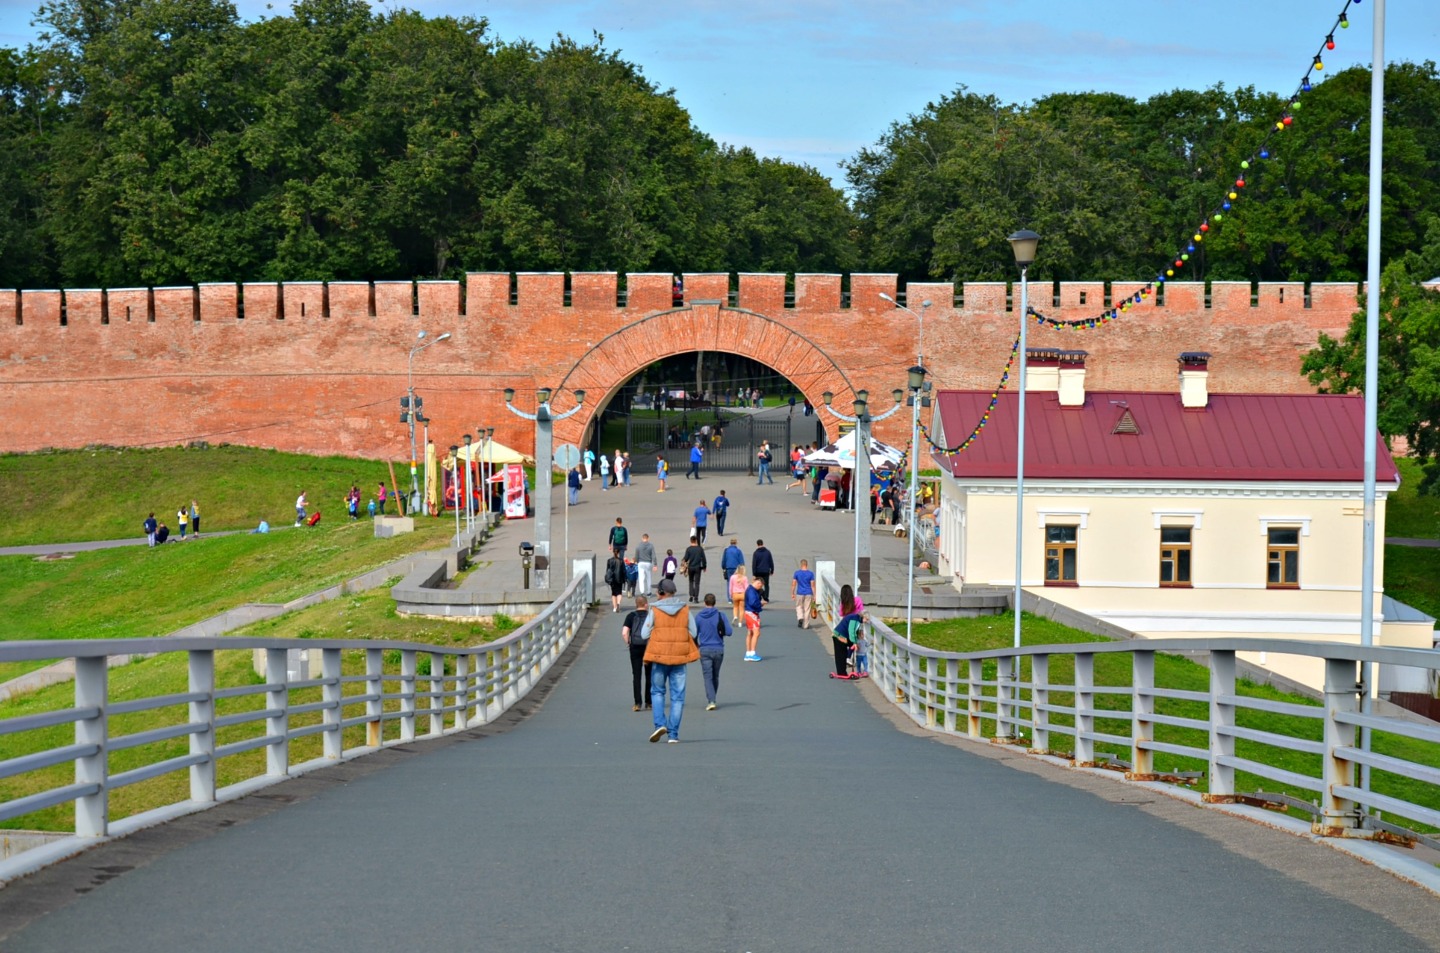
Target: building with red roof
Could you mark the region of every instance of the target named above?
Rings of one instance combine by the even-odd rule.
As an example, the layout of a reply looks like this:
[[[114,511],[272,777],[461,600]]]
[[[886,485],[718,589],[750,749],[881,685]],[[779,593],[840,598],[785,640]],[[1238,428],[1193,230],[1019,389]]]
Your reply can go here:
[[[1365,440],[1376,441],[1376,538],[1383,540],[1386,496],[1399,487],[1399,472],[1378,434],[1365,435],[1363,398],[1352,394],[1210,394],[1207,353],[1181,354],[1177,387],[1171,392],[1085,391],[1085,352],[1032,349],[1027,383],[1022,585],[1032,593],[1144,636],[1280,636],[1359,641]],[[942,470],[942,498],[936,518],[941,573],[953,577],[956,585],[1015,586],[1017,394],[1010,392],[940,391],[930,429],[932,442],[953,452],[932,454]],[[1434,620],[1376,594],[1374,630],[1376,644],[1432,648]],[[1319,686],[1320,673],[1298,658],[1249,660],[1307,685]],[[1383,579],[1383,546],[1376,546],[1376,581]],[[1383,683],[1381,690],[1415,687]]]

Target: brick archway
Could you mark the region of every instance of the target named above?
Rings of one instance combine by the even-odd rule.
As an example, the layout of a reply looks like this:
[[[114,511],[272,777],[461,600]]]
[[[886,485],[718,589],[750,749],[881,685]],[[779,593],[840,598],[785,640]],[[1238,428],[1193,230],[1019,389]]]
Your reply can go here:
[[[690,352],[713,351],[740,354],[762,361],[789,380],[813,404],[820,405],[820,395],[827,390],[844,395],[852,389],[848,375],[810,339],[778,321],[752,311],[721,307],[718,302],[697,302],[689,307],[654,314],[608,335],[583,354],[560,382],[560,390],[584,389],[587,393],[584,411],[555,424],[555,442],[581,444],[597,411],[636,373],[658,359]]]

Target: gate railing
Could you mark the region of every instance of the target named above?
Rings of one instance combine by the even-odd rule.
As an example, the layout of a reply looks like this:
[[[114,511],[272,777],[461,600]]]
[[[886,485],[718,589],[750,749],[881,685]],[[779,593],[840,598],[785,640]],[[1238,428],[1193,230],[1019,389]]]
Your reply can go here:
[[[871,621],[869,662],[871,677],[887,698],[924,728],[981,741],[1015,744],[1034,754],[1059,755],[1082,767],[1123,767],[1130,781],[1205,782],[1204,801],[1223,803],[1254,800],[1296,808],[1312,815],[1314,832],[1328,836],[1354,835],[1364,830],[1384,830],[1440,848],[1437,835],[1420,831],[1440,829],[1440,725],[1362,711],[1359,666],[1369,663],[1440,671],[1440,653],[1416,649],[1386,648],[1268,638],[1157,639],[1021,647],[966,653],[942,652],[911,642],[879,621]],[[1324,663],[1323,704],[1301,704],[1237,692],[1236,659],[1239,652],[1307,657]],[[1208,689],[1200,691],[1163,685],[1157,677],[1157,655],[1207,653]],[[839,588],[832,574],[819,579],[822,613],[832,626],[837,620]],[[1103,685],[1097,678],[1097,661],[1108,656],[1129,656],[1124,674]],[[1237,775],[1314,796],[1237,789]],[[1173,769],[1157,771],[1156,755],[1167,757]],[[1050,677],[1061,669],[1074,672],[1067,682]],[[1276,757],[1278,752],[1299,752],[1301,757]]]
[[[0,863],[0,882],[85,848],[100,838],[119,835],[240,796],[281,780],[393,745],[453,733],[494,720],[525,696],[570,645],[588,610],[588,577],[578,576],[555,602],[513,633],[488,644],[463,648],[393,641],[197,637],[0,643],[0,662],[75,660],[73,706],[0,718],[0,821],[74,804],[72,836]],[[186,659],[186,691],[117,698],[110,685],[116,673],[107,664],[112,656],[154,654],[149,666],[180,655]],[[119,789],[182,771],[189,779],[164,806],[120,820],[111,819],[111,795]],[[263,681],[249,685],[251,665],[227,666],[226,685],[217,680],[217,654],[239,651],[263,661]],[[239,778],[223,788],[216,785],[221,764],[253,751],[264,751],[263,762],[253,756]],[[301,648],[320,658],[319,677],[291,677],[289,664]],[[319,756],[292,764],[291,744],[320,735]],[[129,716],[159,712],[163,726],[126,732]],[[73,739],[59,744],[54,730],[73,726]],[[22,699],[0,707],[0,714],[21,709]],[[129,766],[116,771],[117,755]]]

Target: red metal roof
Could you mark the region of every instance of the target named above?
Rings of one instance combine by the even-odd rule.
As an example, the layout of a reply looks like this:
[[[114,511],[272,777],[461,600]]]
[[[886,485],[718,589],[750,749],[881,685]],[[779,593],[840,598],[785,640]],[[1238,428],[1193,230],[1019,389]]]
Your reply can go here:
[[[1082,407],[1060,407],[1057,393],[1029,393],[1026,406],[1026,478],[1239,481],[1363,481],[1364,398],[1358,395],[1283,394],[1210,394],[1206,409],[1182,408],[1179,393],[1088,392]],[[1013,478],[1016,470],[1016,394],[1004,392],[980,435],[966,451],[943,459],[958,478]],[[936,400],[936,413],[948,445],[959,445],[982,418],[991,396],[989,391],[941,391]],[[1382,484],[1398,481],[1398,470],[1377,433],[1376,480]],[[1127,410],[1139,433],[1113,432]]]

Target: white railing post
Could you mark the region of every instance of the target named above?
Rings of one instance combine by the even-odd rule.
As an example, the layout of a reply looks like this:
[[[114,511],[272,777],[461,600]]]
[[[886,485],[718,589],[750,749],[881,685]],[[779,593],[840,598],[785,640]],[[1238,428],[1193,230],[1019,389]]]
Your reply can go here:
[[[1327,658],[1325,662],[1324,692],[1325,700],[1324,730],[1323,734],[1325,751],[1322,768],[1321,814],[1314,823],[1314,833],[1326,836],[1343,836],[1360,826],[1360,814],[1355,802],[1335,795],[1337,788],[1354,786],[1357,764],[1338,755],[1339,748],[1353,748],[1356,742],[1355,725],[1342,723],[1337,717],[1342,714],[1356,714],[1360,711],[1357,663],[1350,660]]]
[[[365,650],[366,658],[366,668],[365,693],[371,697],[366,703],[366,744],[370,747],[379,747],[383,739],[383,720],[383,650],[372,648]]]
[[[1094,746],[1093,735],[1095,722],[1094,711],[1095,698],[1094,691],[1094,655],[1087,653],[1077,653],[1074,660],[1075,678],[1075,726],[1074,761],[1076,766],[1093,766],[1095,762]]]
[[[958,659],[948,658],[944,660],[945,666],[945,703],[948,717],[944,727],[949,731],[958,733],[961,729],[961,720],[959,690],[962,680],[960,676],[960,663]],[[876,654],[872,648],[872,657]]]
[[[429,736],[440,736],[444,729],[444,721],[442,709],[444,705],[444,673],[445,669],[444,656],[438,653],[430,653],[430,672],[429,685],[430,697],[428,701],[429,717]]]
[[[289,725],[288,652],[285,648],[273,649],[265,649],[265,659],[267,691],[265,697],[266,708],[273,713],[266,717],[266,733],[272,740],[266,747],[266,775],[279,778],[288,774],[289,762],[289,746],[288,731]]]
[[[1132,740],[1131,769],[1127,777],[1137,780],[1148,780],[1154,778],[1154,752],[1143,744],[1154,740],[1154,723],[1151,716],[1155,715],[1155,652],[1137,650],[1132,653]]]
[[[1234,696],[1236,685],[1236,657],[1234,651],[1211,651],[1209,655],[1210,678],[1209,747],[1209,790],[1202,799],[1209,801],[1230,801],[1235,797],[1234,768],[1220,762],[1222,758],[1233,758],[1235,751],[1235,736],[1224,729],[1235,727],[1235,704],[1224,700]]]
[[[189,750],[191,755],[203,756],[204,760],[189,767],[190,801],[206,803],[215,801],[216,785],[216,766],[214,757],[216,746],[215,715],[215,667],[214,652],[207,650],[188,651],[188,691],[204,696],[188,703],[190,726],[200,728],[189,735]]]
[[[469,656],[464,654],[456,654],[455,659],[455,694],[457,710],[455,713],[454,724],[455,729],[462,729],[467,726],[469,713],[469,685],[468,668]]]
[[[1012,702],[1012,697],[1015,692],[1014,683],[1006,674],[1012,671],[1013,658],[998,658],[994,659],[996,667],[996,719],[995,740],[1000,741],[1009,741],[1015,738],[1011,721],[1015,713]]]
[[[103,837],[108,833],[108,675],[107,658],[101,657],[75,658],[75,708],[97,708],[97,713],[92,717],[76,720],[74,728],[76,745],[97,745],[96,753],[75,758],[75,780],[77,784],[99,784],[97,792],[75,799],[75,834],[84,837]]]
[[[1049,703],[1049,655],[1035,655],[1031,657],[1032,675],[1031,725],[1032,737],[1031,750],[1037,753],[1046,753],[1049,749],[1049,712],[1044,709]]]
[[[417,653],[413,650],[401,650],[400,691],[399,709],[400,713],[400,737],[402,741],[414,740],[416,733],[416,691]]]
[[[983,680],[983,661],[979,659],[969,659],[967,686],[968,710],[968,737],[978,740],[983,738],[983,688],[980,684]]]
[[[322,661],[322,700],[328,704],[323,713],[323,722],[325,729],[322,733],[324,758],[338,760],[343,756],[344,744],[342,724],[343,716],[343,695],[341,650],[326,648],[321,651]]]

